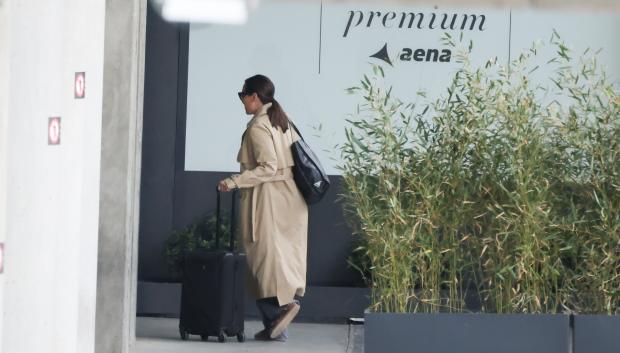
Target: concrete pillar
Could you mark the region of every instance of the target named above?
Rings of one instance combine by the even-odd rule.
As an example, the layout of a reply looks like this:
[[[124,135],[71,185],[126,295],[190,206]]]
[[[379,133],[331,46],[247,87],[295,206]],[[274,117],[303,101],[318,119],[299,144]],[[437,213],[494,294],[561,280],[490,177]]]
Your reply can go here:
[[[142,113],[146,16],[146,0],[106,0],[103,109],[99,235],[97,284],[96,353],[128,353],[135,340],[135,322],[136,304],[139,195],[142,135]]]

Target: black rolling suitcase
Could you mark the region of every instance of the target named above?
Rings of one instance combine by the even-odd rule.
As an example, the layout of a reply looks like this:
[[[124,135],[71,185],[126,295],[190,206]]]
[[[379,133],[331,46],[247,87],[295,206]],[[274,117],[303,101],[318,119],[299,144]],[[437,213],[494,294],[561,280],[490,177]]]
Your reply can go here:
[[[226,342],[226,336],[236,336],[239,342],[244,342],[244,281],[246,261],[245,254],[234,252],[234,218],[236,193],[235,189],[232,198],[230,241],[229,249],[219,251],[220,225],[220,191],[217,192],[216,251],[199,251],[188,253],[185,257],[182,290],[179,330],[182,339],[186,340],[190,334],[200,335],[202,340],[206,340],[210,337],[217,337],[220,342]]]

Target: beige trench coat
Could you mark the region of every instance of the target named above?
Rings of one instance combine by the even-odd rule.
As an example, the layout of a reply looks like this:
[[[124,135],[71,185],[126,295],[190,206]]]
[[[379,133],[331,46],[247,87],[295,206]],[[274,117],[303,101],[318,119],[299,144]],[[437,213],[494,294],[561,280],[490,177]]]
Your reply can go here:
[[[290,145],[300,137],[290,128],[284,134],[280,128],[273,128],[266,111],[272,104],[267,104],[249,121],[237,158],[242,172],[225,180],[229,188],[240,188],[241,244],[247,256],[249,270],[248,289],[255,298],[277,297],[280,305],[285,305],[293,301],[294,295],[303,296],[305,292],[306,275],[308,208],[292,177],[293,160]]]

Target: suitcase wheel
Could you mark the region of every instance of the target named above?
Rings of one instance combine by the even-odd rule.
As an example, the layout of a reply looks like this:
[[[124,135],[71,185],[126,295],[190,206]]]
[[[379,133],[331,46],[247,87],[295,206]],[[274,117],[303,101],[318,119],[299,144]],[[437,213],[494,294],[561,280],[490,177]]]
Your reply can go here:
[[[245,337],[244,332],[241,332],[237,334],[237,338],[238,342],[243,342],[245,341]]]
[[[183,340],[187,340],[189,335],[188,336],[188,332],[182,327],[179,327],[179,331],[181,339]]]
[[[220,330],[220,331],[218,335],[218,340],[221,344],[222,343],[226,341],[226,336],[224,330]]]
[[[200,336],[202,341],[208,341],[209,336],[207,335],[202,335]]]

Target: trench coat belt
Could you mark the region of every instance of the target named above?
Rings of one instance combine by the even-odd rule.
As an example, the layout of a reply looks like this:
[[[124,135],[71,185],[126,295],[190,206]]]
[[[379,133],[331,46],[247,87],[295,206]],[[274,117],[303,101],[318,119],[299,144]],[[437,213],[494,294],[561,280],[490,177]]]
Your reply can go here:
[[[293,173],[292,168],[285,168],[277,170],[275,176],[269,181],[280,181],[293,179]]]
[[[278,169],[275,174],[276,175],[266,182],[272,182],[289,180],[293,180],[293,173],[292,168],[288,168]],[[251,219],[252,223],[251,228],[252,228],[252,232],[251,239],[252,237],[252,242],[256,242],[255,233],[256,233],[255,228],[255,224],[254,219],[255,221],[256,207],[256,200],[255,193],[252,193],[252,215]]]

